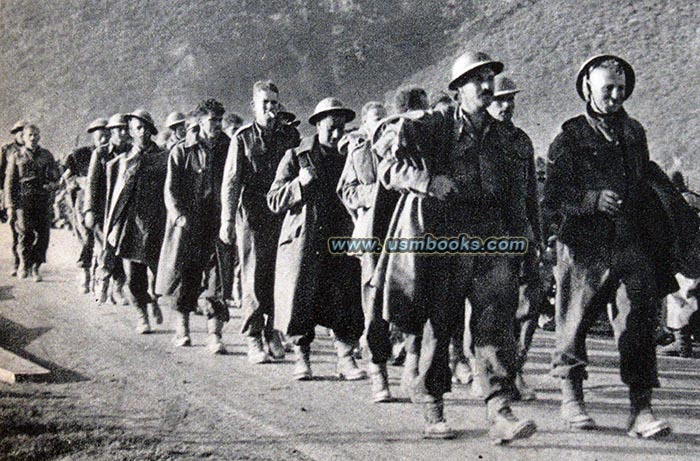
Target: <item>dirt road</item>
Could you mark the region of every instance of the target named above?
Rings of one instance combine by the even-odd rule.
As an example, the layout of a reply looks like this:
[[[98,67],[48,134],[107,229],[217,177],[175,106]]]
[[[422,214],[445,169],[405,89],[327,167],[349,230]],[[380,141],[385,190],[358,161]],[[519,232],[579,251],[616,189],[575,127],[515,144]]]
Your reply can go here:
[[[487,442],[484,404],[466,399],[465,390],[458,386],[447,398],[446,416],[451,425],[460,431],[459,439],[442,442],[421,440],[422,417],[402,395],[398,385],[400,369],[392,366],[390,376],[396,403],[370,404],[369,382],[341,382],[333,379],[334,357],[329,339],[320,334],[313,346],[312,365],[316,379],[310,382],[292,382],[292,356],[280,363],[254,366],[246,363],[243,339],[238,333],[241,313],[233,309],[233,320],[225,328],[224,339],[230,355],[211,357],[204,347],[206,336],[205,319],[193,317],[193,348],[173,349],[168,321],[152,335],[134,334],[134,316],[130,307],[95,305],[90,296],[77,294],[76,244],[68,231],[54,231],[42,284],[10,277],[9,233],[6,225],[0,231],[0,345],[53,371],[48,381],[0,386],[0,459],[163,460],[167,459],[288,460],[445,460],[449,459],[520,460],[562,459],[581,460],[633,460],[696,459],[700,448],[700,364],[699,360],[661,359],[662,389],[657,392],[656,413],[670,421],[676,433],[662,442],[645,442],[628,438],[624,431],[627,407],[626,390],[619,382],[612,340],[590,339],[592,367],[585,389],[590,408],[602,430],[584,434],[565,431],[559,421],[556,383],[546,376],[553,335],[538,331],[526,374],[540,396],[536,403],[517,405],[517,414],[533,418],[541,429],[534,438],[505,447],[494,447]]]

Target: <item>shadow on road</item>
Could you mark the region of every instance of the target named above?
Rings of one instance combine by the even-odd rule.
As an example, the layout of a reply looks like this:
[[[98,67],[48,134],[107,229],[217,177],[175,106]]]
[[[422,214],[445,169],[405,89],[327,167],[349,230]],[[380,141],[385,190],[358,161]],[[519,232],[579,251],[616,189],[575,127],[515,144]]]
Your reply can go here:
[[[37,382],[67,383],[88,381],[87,377],[30,353],[25,350],[26,346],[53,328],[47,327],[27,328],[19,324],[0,316],[0,347],[1,347],[22,358],[49,370],[51,373],[30,379]]]

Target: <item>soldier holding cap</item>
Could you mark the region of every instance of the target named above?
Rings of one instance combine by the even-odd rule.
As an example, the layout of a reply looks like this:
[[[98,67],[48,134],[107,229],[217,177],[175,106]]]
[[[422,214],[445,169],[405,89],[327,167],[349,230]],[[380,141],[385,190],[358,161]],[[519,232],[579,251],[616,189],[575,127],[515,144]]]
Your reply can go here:
[[[165,146],[168,151],[170,151],[174,145],[183,140],[186,134],[186,128],[185,126],[186,118],[185,114],[178,112],[172,112],[166,117],[165,126],[169,132],[169,136]]]
[[[105,247],[123,261],[130,297],[130,302],[135,308],[138,315],[137,331],[142,334],[151,333],[148,310],[149,306],[156,323],[162,323],[162,315],[156,301],[149,293],[148,270],[156,277],[165,219],[165,209],[163,199],[167,157],[151,138],[158,132],[150,114],[144,110],[137,110],[125,116],[132,141],[131,149],[111,160],[106,164],[106,195],[104,229]]]
[[[297,380],[311,380],[310,346],[315,337],[314,330],[318,324],[332,329],[337,356],[337,375],[348,380],[364,379],[367,375],[357,367],[351,351],[363,332],[364,323],[360,295],[360,269],[350,255],[334,255],[329,252],[328,241],[330,237],[352,235],[352,221],[335,192],[346,160],[338,150],[338,143],[344,133],[345,125],[355,118],[355,113],[335,98],[327,98],[319,102],[308,122],[316,128],[316,135],[304,139],[298,147],[287,151],[279,166],[274,180],[267,195],[269,210],[284,217],[278,245],[275,279],[275,326],[292,339],[296,358],[293,378]]]
[[[77,266],[83,269],[80,285],[84,293],[89,293],[91,285],[94,247],[94,232],[85,226],[83,216],[83,211],[86,183],[91,156],[94,149],[106,143],[108,138],[106,126],[108,121],[104,118],[98,118],[89,124],[87,131],[92,137],[93,145],[76,148],[64,159],[64,172],[61,179],[66,185],[70,208],[70,217],[73,229],[80,243],[81,250]]]
[[[224,303],[223,281],[232,277],[231,272],[224,269],[221,262],[230,256],[230,248],[224,247],[218,238],[221,209],[221,184],[230,141],[222,129],[222,118],[225,112],[223,105],[214,98],[199,103],[195,112],[199,125],[199,132],[188,135],[185,141],[178,144],[170,151],[165,186],[165,204],[167,211],[165,234],[161,250],[156,288],[157,293],[171,298],[175,319],[175,347],[191,346],[189,323],[190,313],[196,309],[200,292],[207,318],[208,340],[208,350],[213,354],[225,354],[226,350],[222,341],[222,328],[229,319],[228,310]],[[203,294],[199,288],[205,285]]]
[[[502,71],[504,65],[483,53],[467,52],[458,58],[453,67],[449,89],[457,92],[457,107],[443,105],[432,111],[411,114],[399,120],[395,129],[386,129],[379,141],[390,146],[377,152],[383,157],[379,165],[379,177],[385,187],[402,192],[392,219],[390,237],[422,238],[426,235],[517,236],[525,235],[526,213],[512,160],[513,127],[493,119],[486,110],[493,100],[494,76]],[[423,407],[426,424],[424,436],[431,438],[450,438],[456,435],[447,424],[443,412],[443,394],[451,390],[451,376],[448,360],[448,345],[458,326],[464,322],[466,300],[471,306],[471,320],[465,332],[470,333],[486,403],[490,437],[496,444],[530,436],[537,430],[533,421],[517,419],[510,407],[517,370],[516,345],[513,330],[518,298],[517,278],[513,268],[516,256],[495,254],[483,255],[459,254],[446,256],[411,253],[383,252],[372,283],[381,288],[391,310],[391,319],[404,331],[423,334],[418,375],[411,384],[411,399]]]
[[[7,166],[11,157],[19,153],[24,144],[23,139],[23,129],[26,123],[23,119],[14,124],[10,131],[14,136],[14,140],[2,146],[0,152],[0,213],[7,214],[4,199],[5,193],[3,189],[4,188]],[[12,269],[10,276],[16,276],[20,262],[20,257],[17,248],[17,234],[15,227],[16,217],[9,217],[9,225],[11,229],[12,235],[13,271]]]
[[[525,383],[522,372],[537,324],[538,317],[544,294],[539,271],[539,254],[543,245],[541,235],[541,223],[537,190],[537,178],[535,168],[534,149],[530,137],[521,129],[514,126],[512,120],[515,107],[515,97],[520,91],[512,80],[502,74],[495,76],[493,101],[487,108],[490,115],[496,120],[512,126],[512,161],[517,165],[518,181],[517,185],[521,188],[520,197],[525,203],[527,223],[528,250],[517,270],[520,283],[519,305],[516,315],[516,325],[515,334],[518,341],[518,373],[516,377],[516,400],[536,400],[536,393]]]
[[[94,280],[96,300],[101,303],[105,302],[108,296],[111,279],[113,283],[110,297],[113,303],[125,305],[129,303],[125,297],[122,290],[126,277],[121,260],[114,255],[105,244],[103,225],[105,210],[106,186],[106,164],[111,160],[130,149],[130,139],[126,119],[123,114],[117,113],[110,117],[105,127],[110,134],[108,143],[97,146],[92,152],[89,164],[83,209],[85,226],[93,231],[97,248],[95,252],[97,256],[95,272],[97,279]]]
[[[16,219],[15,226],[18,236],[18,246],[20,257],[19,277],[26,278],[31,274],[37,282],[41,282],[40,266],[45,262],[50,234],[50,224],[49,212],[51,204],[51,193],[56,187],[60,177],[58,167],[52,154],[47,150],[39,146],[40,130],[36,125],[29,124],[23,127],[23,138],[24,144],[18,153],[9,157],[5,181],[5,204],[11,219]]]
[[[550,147],[544,205],[547,215],[557,215],[560,220],[557,246],[556,349],[553,355],[553,375],[560,378],[562,395],[561,415],[567,427],[592,430],[597,425],[585,409],[583,388],[588,360],[585,343],[587,332],[605,306],[599,300],[614,293],[618,304],[611,320],[620,356],[620,378],[629,387],[630,411],[628,430],[630,436],[648,438],[670,434],[670,425],[654,416],[651,405],[652,389],[659,386],[655,349],[655,321],[661,298],[673,289],[666,285],[662,272],[655,263],[653,236],[644,229],[644,204],[650,202],[646,197],[646,180],[650,169],[649,154],[644,127],[628,115],[623,106],[635,88],[635,74],[631,64],[614,55],[598,55],[587,60],[579,70],[576,81],[577,93],[586,104],[584,113],[565,122]]]
[[[271,356],[280,360],[285,354],[279,333],[274,330],[275,305],[273,292],[277,243],[282,220],[267,208],[266,195],[273,181],[276,169],[285,151],[298,145],[299,136],[296,128],[280,124],[277,115],[279,107],[279,91],[276,85],[269,80],[256,82],[253,87],[253,105],[254,122],[243,126],[233,136],[227,158],[222,187],[222,208],[220,237],[223,242],[237,245],[240,264],[243,317],[242,332],[246,337],[248,361],[253,364],[268,362]],[[263,340],[267,340],[268,352],[264,347]]]

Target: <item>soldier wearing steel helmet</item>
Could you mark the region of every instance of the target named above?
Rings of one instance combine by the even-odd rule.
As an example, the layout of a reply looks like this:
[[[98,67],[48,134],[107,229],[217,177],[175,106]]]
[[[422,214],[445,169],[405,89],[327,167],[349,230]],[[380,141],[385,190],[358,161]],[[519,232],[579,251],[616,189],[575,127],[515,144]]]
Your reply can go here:
[[[94,247],[94,232],[84,225],[83,208],[87,178],[91,156],[94,149],[107,143],[108,133],[106,127],[108,120],[104,118],[99,118],[92,121],[87,128],[87,132],[92,138],[92,145],[78,147],[69,154],[64,161],[64,171],[61,179],[66,186],[69,200],[71,224],[80,244],[81,250],[78,260],[78,265],[82,270],[80,284],[81,290],[85,293],[89,293],[91,287]]]
[[[164,124],[168,131],[169,135],[165,146],[166,150],[170,151],[174,145],[183,140],[184,140],[186,133],[186,125],[185,127],[186,117],[184,113],[175,111],[170,113],[166,118],[165,124]]]
[[[103,304],[109,297],[113,303],[125,305],[128,301],[122,292],[126,277],[121,260],[113,254],[105,244],[103,230],[106,190],[106,163],[130,149],[130,140],[126,118],[122,113],[115,113],[109,118],[105,128],[110,131],[109,141],[95,148],[91,155],[88,171],[83,209],[85,226],[94,231],[97,257],[96,264],[94,286],[96,301]]]
[[[505,66],[484,53],[466,52],[455,61],[448,89],[457,92],[457,106],[440,105],[437,109],[401,119],[395,129],[384,131],[390,148],[383,150],[378,174],[384,186],[401,193],[390,227],[395,237],[421,238],[425,235],[522,236],[526,233],[526,212],[517,183],[517,169],[512,159],[515,153],[510,141],[514,138],[514,128],[491,117],[486,109],[493,100],[494,78]],[[464,322],[466,300],[471,306],[471,318],[468,328],[484,393],[490,437],[497,444],[531,436],[537,430],[533,421],[517,419],[510,407],[517,367],[516,343],[513,332],[518,296],[517,276],[513,268],[518,256],[461,254],[446,256],[385,252],[380,257],[373,283],[383,287],[384,298],[389,301],[390,318],[404,330],[423,334],[419,373],[411,384],[411,399],[422,406],[426,423],[424,436],[430,438],[452,438],[456,434],[445,421],[443,395],[451,390],[451,375],[448,360],[448,347],[457,325]]]
[[[144,334],[151,333],[151,319],[160,324],[163,319],[157,301],[149,292],[149,272],[156,277],[165,221],[165,210],[163,193],[166,174],[167,157],[151,138],[159,133],[151,116],[147,111],[140,109],[125,115],[132,143],[129,150],[106,163],[106,192],[104,228],[105,248],[123,261],[130,302],[137,314],[137,332]]]
[[[6,171],[10,158],[14,155],[18,154],[24,144],[23,137],[23,130],[26,123],[23,119],[15,123],[10,130],[10,134],[14,135],[14,141],[3,145],[0,152],[0,212],[6,217],[6,206],[4,202],[4,188]],[[15,229],[15,225],[16,219],[9,217],[9,225],[11,229],[12,237],[13,268],[10,275],[15,277],[21,260],[17,249],[17,233]]]
[[[287,335],[294,344],[296,363],[293,372],[294,380],[308,380],[312,378],[310,362],[310,347],[315,337],[314,328],[319,324],[333,330],[337,358],[336,373],[341,379],[358,380],[366,378],[365,372],[358,367],[351,352],[365,329],[360,294],[360,269],[353,257],[346,255],[334,255],[329,252],[328,241],[330,237],[351,235],[353,226],[350,218],[336,192],[336,188],[344,168],[345,158],[338,150],[338,144],[344,133],[345,125],[355,118],[355,112],[343,105],[340,100],[330,97],[319,102],[308,122],[316,128],[316,135],[304,139],[298,147],[288,150],[279,165],[273,182],[267,195],[267,203],[272,212],[284,218],[278,241],[274,291],[275,309],[275,327]]]
[[[652,411],[652,389],[659,386],[654,340],[655,320],[661,297],[669,291],[655,260],[653,238],[644,228],[646,182],[650,169],[649,154],[644,127],[628,115],[623,106],[635,88],[635,72],[627,61],[615,55],[599,55],[588,59],[581,67],[576,78],[576,91],[585,104],[584,113],[565,122],[550,147],[544,206],[548,215],[557,215],[560,222],[558,232],[556,278],[557,283],[556,316],[557,343],[553,358],[553,375],[559,378],[562,392],[561,415],[568,428],[593,429],[598,427],[585,408],[583,388],[588,360],[585,343],[587,332],[604,307],[600,299],[610,293],[616,294],[617,304],[612,321],[620,357],[620,376],[629,389],[630,409],[628,432],[633,437],[651,438],[666,435],[672,431],[666,422],[655,417]]]

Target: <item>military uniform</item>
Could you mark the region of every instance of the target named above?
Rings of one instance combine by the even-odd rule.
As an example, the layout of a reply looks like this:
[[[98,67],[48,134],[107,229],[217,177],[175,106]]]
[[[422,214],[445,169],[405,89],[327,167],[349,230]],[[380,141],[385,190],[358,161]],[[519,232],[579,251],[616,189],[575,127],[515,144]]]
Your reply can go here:
[[[74,232],[78,238],[81,247],[81,251],[78,260],[78,266],[87,270],[91,270],[93,262],[94,234],[92,230],[85,227],[83,216],[83,212],[85,197],[85,190],[90,161],[94,147],[89,146],[85,146],[76,149],[68,155],[64,162],[65,170],[68,174],[64,174],[64,179],[66,182],[69,195],[69,201],[71,208],[70,218]]]
[[[249,337],[260,337],[263,332],[269,341],[273,331],[275,309],[274,294],[277,245],[282,219],[268,209],[266,195],[275,177],[275,172],[285,152],[299,144],[299,135],[295,127],[283,126],[268,134],[256,122],[242,127],[234,134],[227,157],[222,186],[222,223],[235,222],[236,243],[240,265],[241,301],[243,310],[242,333]]]
[[[24,145],[16,141],[3,145],[0,152],[0,187],[4,189],[6,174],[10,158],[18,154],[23,146]],[[9,224],[12,235],[12,250],[14,267],[15,271],[18,269],[20,262],[20,256],[17,249],[18,241],[18,236],[15,228],[16,216],[10,217]],[[4,212],[8,208],[5,203],[5,191],[0,189],[0,211]]]
[[[566,122],[550,147],[544,207],[561,219],[558,237],[555,275],[557,282],[556,313],[557,344],[553,357],[553,375],[565,378],[583,378],[588,361],[585,342],[587,332],[606,304],[598,298],[617,294],[617,311],[612,323],[620,355],[620,371],[623,382],[632,388],[650,389],[659,385],[655,352],[655,319],[662,293],[657,265],[653,257],[653,245],[640,218],[645,214],[641,207],[647,193],[644,183],[649,157],[645,132],[641,124],[621,110],[604,118],[588,108],[587,112]],[[598,195],[602,189],[613,190],[622,197],[622,214],[613,218],[597,210]]]
[[[369,134],[361,130],[347,134],[339,143],[339,150],[346,153],[346,162],[337,187],[337,193],[353,219],[354,227],[352,237],[360,239],[375,237],[383,239],[385,235],[378,236],[374,235],[372,216],[378,190],[381,186],[377,177],[378,157],[373,153]],[[365,321],[365,330],[370,362],[378,364],[386,363],[391,356],[392,348],[389,330],[389,323],[384,319],[380,303],[376,303],[374,299],[375,290],[369,283],[374,272],[377,258],[377,254],[368,253],[359,255],[361,262],[361,283],[362,303]]]
[[[351,219],[336,193],[336,188],[345,164],[345,159],[339,152],[320,146],[317,135],[303,140],[299,147],[289,150],[281,161],[267,197],[269,207],[275,214],[284,215],[284,221],[279,235],[275,279],[275,327],[291,337],[296,345],[306,347],[313,341],[315,326],[320,325],[333,329],[337,344],[352,345],[358,341],[363,332],[364,324],[360,292],[360,271],[351,255],[331,255],[328,246],[329,237],[349,236],[353,228]],[[302,189],[297,177],[301,168],[314,168],[318,177]]]
[[[37,267],[46,261],[46,252],[49,244],[50,226],[51,189],[59,179],[59,171],[53,156],[48,150],[38,147],[34,151],[25,146],[15,155],[10,156],[7,168],[5,182],[5,207],[14,209],[16,214],[16,221],[15,226],[18,236],[18,246],[22,267],[26,270]]]
[[[106,203],[105,207],[104,234],[106,249],[123,260],[131,302],[141,316],[146,316],[146,306],[154,301],[149,293],[148,270],[155,276],[158,268],[158,259],[162,242],[165,213],[163,201],[163,190],[166,173],[166,157],[161,149],[152,141],[142,148],[134,146],[128,152],[109,161],[106,166]]]

